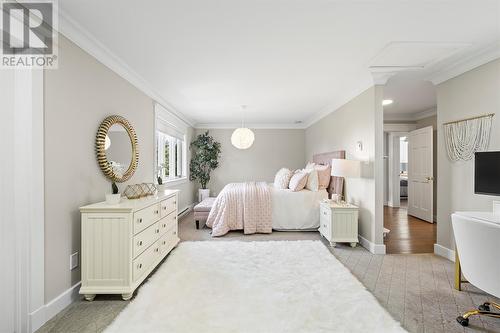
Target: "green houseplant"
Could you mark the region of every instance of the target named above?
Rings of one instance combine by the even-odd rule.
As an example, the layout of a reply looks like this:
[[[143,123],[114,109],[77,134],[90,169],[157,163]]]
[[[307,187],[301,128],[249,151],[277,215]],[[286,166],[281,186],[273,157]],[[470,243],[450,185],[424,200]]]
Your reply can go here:
[[[199,134],[193,142],[191,142],[190,147],[192,154],[190,165],[190,180],[199,182],[201,186],[199,193],[199,201],[200,201],[209,196],[209,191],[206,187],[210,180],[210,173],[218,167],[219,161],[218,162],[221,150],[221,144],[215,140],[212,136],[209,135],[209,131],[204,132],[206,133]]]

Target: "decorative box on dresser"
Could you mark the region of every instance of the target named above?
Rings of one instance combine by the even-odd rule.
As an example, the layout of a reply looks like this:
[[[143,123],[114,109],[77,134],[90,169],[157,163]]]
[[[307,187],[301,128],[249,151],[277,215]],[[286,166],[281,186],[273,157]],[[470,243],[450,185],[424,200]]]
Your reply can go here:
[[[92,301],[97,294],[120,294],[124,300],[130,299],[135,290],[163,259],[179,243],[177,216],[178,212],[177,205],[178,190],[167,190],[155,196],[132,200],[124,199],[117,205],[110,205],[102,202],[86,206],[80,208],[82,224],[81,261],[82,273],[80,293],[84,295],[86,300]]]
[[[338,203],[331,201],[322,201],[320,204],[320,226],[319,230],[320,234],[328,240],[331,246],[335,247],[337,242],[347,242],[354,248],[358,242],[358,207],[354,205],[346,203]]]

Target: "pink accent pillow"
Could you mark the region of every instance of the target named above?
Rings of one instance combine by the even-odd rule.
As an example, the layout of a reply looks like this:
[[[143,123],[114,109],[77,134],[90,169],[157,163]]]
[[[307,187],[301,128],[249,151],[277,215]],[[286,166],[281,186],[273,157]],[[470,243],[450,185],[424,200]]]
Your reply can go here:
[[[289,184],[289,189],[295,192],[296,191],[300,191],[304,189],[307,183],[308,175],[309,174],[300,170],[295,172],[293,176],[291,178]]]
[[[317,170],[318,174],[319,184],[319,189],[327,189],[330,183],[331,177],[331,166],[329,165],[316,165],[313,167]]]

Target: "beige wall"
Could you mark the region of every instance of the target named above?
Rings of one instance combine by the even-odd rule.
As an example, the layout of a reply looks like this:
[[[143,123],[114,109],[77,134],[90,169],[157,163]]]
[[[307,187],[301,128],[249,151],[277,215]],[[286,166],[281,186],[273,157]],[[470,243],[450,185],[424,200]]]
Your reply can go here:
[[[438,130],[438,172],[437,176],[438,190],[438,210],[437,214],[438,224],[438,244],[450,249],[454,249],[451,225],[450,214],[458,210],[476,210],[491,211],[493,201],[499,197],[474,194],[473,184],[474,172],[473,167],[474,161],[451,162],[448,158],[444,142],[442,124],[446,122],[489,113],[497,113],[493,120],[489,150],[493,151],[500,150],[500,103],[500,59],[493,61],[445,82],[437,86],[437,98],[438,112],[437,116]]]
[[[118,185],[121,192],[127,184],[153,181],[154,124],[153,101],[129,83],[65,38],[60,35],[59,42],[59,69],[45,71],[44,113],[45,130],[45,299],[49,302],[80,280],[80,269],[69,270],[69,255],[80,250],[80,215],[77,207],[91,203],[104,200],[104,193],[111,190],[110,183],[101,172],[96,161],[94,149],[95,134],[100,123],[107,115],[117,114],[123,116],[129,120],[134,127],[138,136],[140,156],[138,169],[132,178],[126,183]],[[193,190],[190,182],[180,186],[183,190],[180,202],[181,206],[193,202]]]
[[[207,187],[212,191],[211,196],[217,195],[225,185],[232,182],[255,181],[262,181],[273,182],[275,174],[280,168],[285,167],[292,169],[305,168],[304,130],[300,129],[259,129],[253,130],[255,134],[255,140],[253,145],[247,150],[240,150],[232,146],[230,139],[234,129],[209,129],[209,133],[222,145],[222,149],[219,167],[212,172],[211,179]],[[196,129],[197,134],[203,133],[207,129]]]
[[[363,161],[362,166],[362,178],[345,180],[345,193],[347,200],[360,206],[360,235],[371,242],[381,243],[381,240],[376,240],[375,231],[375,181],[374,172],[376,134],[375,136],[376,109],[377,91],[378,87],[372,87],[306,129],[305,137],[306,141],[306,158],[311,161],[313,154],[341,150],[346,150],[346,158]],[[363,151],[357,151],[355,145],[360,140],[363,144]]]

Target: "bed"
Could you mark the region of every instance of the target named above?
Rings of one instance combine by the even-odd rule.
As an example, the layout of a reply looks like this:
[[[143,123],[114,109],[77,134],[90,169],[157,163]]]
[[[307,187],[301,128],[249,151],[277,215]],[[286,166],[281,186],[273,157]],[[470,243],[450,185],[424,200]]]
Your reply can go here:
[[[262,182],[231,183],[225,186],[215,201],[207,220],[206,225],[212,229],[212,236],[221,236],[232,230],[243,230],[245,234],[260,233],[271,233],[273,229],[282,231],[291,230],[316,230],[319,226],[319,201],[329,198],[334,194],[342,195],[343,189],[343,178],[331,176],[328,189],[315,192],[307,190],[295,192],[288,190],[277,190],[270,184]],[[345,150],[313,155],[313,163],[324,165],[331,164],[331,160],[335,158],[340,159],[345,159]]]

